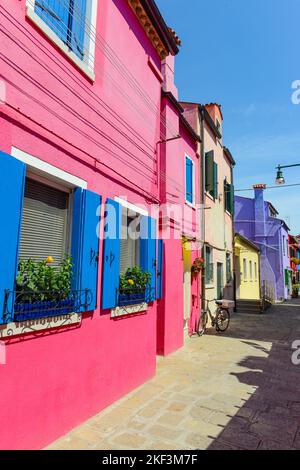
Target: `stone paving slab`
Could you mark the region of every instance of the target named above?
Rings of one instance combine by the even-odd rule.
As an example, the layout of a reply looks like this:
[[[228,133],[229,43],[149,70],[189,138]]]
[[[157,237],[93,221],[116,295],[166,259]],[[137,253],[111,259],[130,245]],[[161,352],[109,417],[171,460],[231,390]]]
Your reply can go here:
[[[186,339],[184,348],[167,358],[158,358],[157,373],[156,377],[50,445],[47,449],[64,449],[125,450],[132,449],[183,450],[206,449],[212,450],[263,449],[300,449],[300,367],[291,363],[291,345],[294,339],[300,339],[300,304],[290,300],[288,304],[274,305],[265,315],[234,314],[229,331],[224,335],[217,335],[212,329],[202,338],[195,337]]]

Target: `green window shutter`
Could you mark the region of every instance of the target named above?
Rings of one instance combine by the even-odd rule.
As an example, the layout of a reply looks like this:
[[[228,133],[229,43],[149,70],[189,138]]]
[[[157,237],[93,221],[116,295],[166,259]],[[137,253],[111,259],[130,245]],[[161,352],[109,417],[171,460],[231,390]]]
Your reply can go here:
[[[215,199],[219,198],[218,197],[218,166],[216,162],[214,162],[213,165],[213,194]]]
[[[230,214],[233,215],[234,211],[234,187],[232,184],[228,186],[230,186]]]
[[[289,284],[289,272],[286,268],[285,270],[285,286],[288,286]]]
[[[212,196],[214,193],[214,151],[211,151],[205,154],[205,190],[211,194]]]

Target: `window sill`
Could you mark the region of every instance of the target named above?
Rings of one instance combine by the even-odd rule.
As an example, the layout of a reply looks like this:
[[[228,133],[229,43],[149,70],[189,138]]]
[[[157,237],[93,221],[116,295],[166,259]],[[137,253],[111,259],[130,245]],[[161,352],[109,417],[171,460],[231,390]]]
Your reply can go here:
[[[195,210],[196,208],[196,207],[195,203],[190,203],[189,201],[185,200],[185,204],[191,208]]]
[[[10,338],[21,335],[28,334],[33,334],[42,331],[49,330],[55,328],[73,326],[81,323],[82,315],[75,313],[46,317],[30,320],[26,320],[18,322],[13,322],[1,325],[0,326],[0,339]]]
[[[117,307],[111,310],[111,318],[115,318],[123,316],[131,315],[139,313],[146,312],[148,309],[148,304],[146,303],[140,303],[140,304],[125,306],[127,307]]]
[[[27,6],[26,11],[26,15],[48,38],[53,43],[75,64],[77,68],[79,68],[93,83],[95,80],[95,76],[94,72],[89,68],[87,64],[80,60],[72,50],[71,52],[64,42],[60,39],[58,37],[51,29],[34,11],[31,7]]]
[[[205,191],[205,196],[207,196],[211,201],[216,202],[216,200],[209,192]]]
[[[216,287],[212,284],[206,284],[205,287],[207,289],[213,289]]]

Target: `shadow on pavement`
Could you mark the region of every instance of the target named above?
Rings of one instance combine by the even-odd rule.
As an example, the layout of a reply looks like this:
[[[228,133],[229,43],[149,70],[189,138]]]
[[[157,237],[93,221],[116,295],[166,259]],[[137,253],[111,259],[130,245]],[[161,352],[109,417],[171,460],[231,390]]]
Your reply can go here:
[[[240,382],[254,387],[254,392],[246,399],[241,407],[237,407],[237,411],[210,446],[208,450],[237,449],[300,449],[300,366],[292,364],[292,344],[294,340],[300,339],[300,304],[291,300],[288,304],[275,305],[264,315],[253,316],[240,314],[233,317],[230,329],[225,333],[225,337],[239,338],[242,342],[253,348],[253,354],[246,357],[237,364],[246,371],[230,373]],[[270,343],[265,345],[261,342]]]

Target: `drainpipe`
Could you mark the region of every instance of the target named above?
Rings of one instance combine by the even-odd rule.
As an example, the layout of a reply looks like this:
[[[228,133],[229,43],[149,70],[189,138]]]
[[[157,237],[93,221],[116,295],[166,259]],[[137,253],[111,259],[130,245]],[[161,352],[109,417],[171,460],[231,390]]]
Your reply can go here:
[[[201,159],[201,165],[199,178],[200,188],[201,188],[200,195],[200,203],[202,207],[202,216],[200,222],[200,228],[202,225],[202,236],[201,236],[203,244],[201,252],[202,252],[202,258],[205,259],[205,210],[204,206],[205,200],[205,152],[204,129],[204,112],[203,107],[199,106],[200,129],[201,147],[200,157]],[[205,274],[202,270],[201,281],[201,309],[205,309]]]
[[[235,236],[234,223],[235,209],[235,205],[234,194],[233,196],[233,201],[232,222],[232,256],[233,260],[232,264],[233,278],[233,294],[234,308],[234,312],[238,311],[237,310],[237,297],[236,293],[237,281],[236,277],[235,256]],[[231,176],[231,184],[233,184],[233,167],[232,163],[230,168]]]

